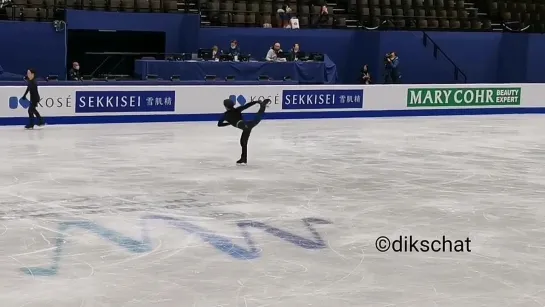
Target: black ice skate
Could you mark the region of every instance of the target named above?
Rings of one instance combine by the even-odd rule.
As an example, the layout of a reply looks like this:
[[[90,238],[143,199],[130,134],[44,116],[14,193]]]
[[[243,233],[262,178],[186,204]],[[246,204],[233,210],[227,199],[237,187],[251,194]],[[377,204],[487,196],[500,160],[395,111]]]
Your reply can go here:
[[[34,126],[30,125],[27,125],[23,128],[25,128],[25,130],[30,130],[34,129]]]
[[[246,165],[247,165],[247,160],[246,158],[242,158],[236,162],[236,164],[241,166]]]
[[[40,128],[45,126],[46,125],[45,120],[41,119],[40,123],[39,121],[38,127],[40,127]]]

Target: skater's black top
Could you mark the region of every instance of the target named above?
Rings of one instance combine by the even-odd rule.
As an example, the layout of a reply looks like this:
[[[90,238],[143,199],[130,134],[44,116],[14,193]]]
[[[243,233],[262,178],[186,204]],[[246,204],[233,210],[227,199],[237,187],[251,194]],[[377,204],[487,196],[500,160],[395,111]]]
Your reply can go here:
[[[222,127],[230,125],[237,127],[238,123],[243,120],[242,111],[243,111],[251,107],[256,104],[260,103],[260,101],[252,101],[252,102],[245,104],[245,105],[234,108],[228,109],[219,120],[218,123],[218,127]]]
[[[40,97],[38,92],[38,88],[37,84],[36,79],[32,79],[34,80],[30,80],[26,81],[28,82],[27,88],[23,96],[24,99],[26,99],[27,94],[31,93],[30,94],[30,101],[36,103],[40,101]]]

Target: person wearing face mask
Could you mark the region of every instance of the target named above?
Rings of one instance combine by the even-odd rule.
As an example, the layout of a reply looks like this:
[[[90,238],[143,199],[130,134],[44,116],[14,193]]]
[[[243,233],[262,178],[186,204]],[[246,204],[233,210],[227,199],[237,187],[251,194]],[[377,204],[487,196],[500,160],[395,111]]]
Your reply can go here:
[[[300,60],[301,56],[304,56],[302,52],[301,53],[300,45],[298,44],[294,44],[293,48],[290,51],[290,56],[289,60],[292,61],[296,61]]]
[[[234,57],[236,56],[237,58],[240,54],[240,49],[237,41],[236,40],[232,40],[228,52],[228,54]]]
[[[282,52],[280,45],[280,43],[276,42],[271,49],[270,48],[266,56],[266,61],[273,62],[278,61],[278,55],[281,51]]]
[[[80,66],[78,62],[74,62],[72,67],[69,72],[68,80],[75,81],[80,81],[82,80],[80,72]]]

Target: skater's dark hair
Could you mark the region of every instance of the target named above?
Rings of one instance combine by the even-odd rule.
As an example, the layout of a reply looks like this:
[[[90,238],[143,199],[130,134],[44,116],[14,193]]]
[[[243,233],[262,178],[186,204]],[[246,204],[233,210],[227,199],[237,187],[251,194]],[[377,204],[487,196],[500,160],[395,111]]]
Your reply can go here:
[[[29,70],[35,77],[36,75],[37,74],[35,69],[31,68],[27,70]]]
[[[225,99],[223,103],[224,103],[224,105],[227,109],[231,109],[234,108],[235,104],[235,102],[229,99]]]

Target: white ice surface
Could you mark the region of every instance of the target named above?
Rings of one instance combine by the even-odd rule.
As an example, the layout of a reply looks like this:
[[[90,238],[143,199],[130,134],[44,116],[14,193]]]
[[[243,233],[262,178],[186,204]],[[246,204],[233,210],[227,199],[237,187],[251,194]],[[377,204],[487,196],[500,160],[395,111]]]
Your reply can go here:
[[[0,129],[0,307],[274,307],[344,307],[391,306],[440,307],[485,306],[495,307],[545,306],[545,116],[514,116],[510,117],[462,117],[286,121],[263,121],[251,134],[248,167],[235,167],[239,155],[238,130],[218,127],[213,123],[116,125],[94,126],[50,126],[40,131],[23,131],[21,127]],[[375,239],[380,236],[411,235],[418,239],[432,239],[445,235],[452,240],[471,238],[471,253],[379,253],[375,248]],[[314,240],[302,221],[305,217],[328,220],[330,224],[313,225],[325,243],[324,248],[306,249],[265,231],[262,227],[237,227],[237,222],[251,220]],[[254,245],[253,259],[240,259],[214,248],[208,241],[214,234],[248,251]],[[121,235],[141,242],[147,233],[151,244],[132,251],[122,244],[110,242]],[[144,218],[152,215],[172,218],[185,224],[185,230],[166,220]],[[248,245],[244,239],[244,228],[254,243]],[[188,231],[197,226],[203,231]]]

